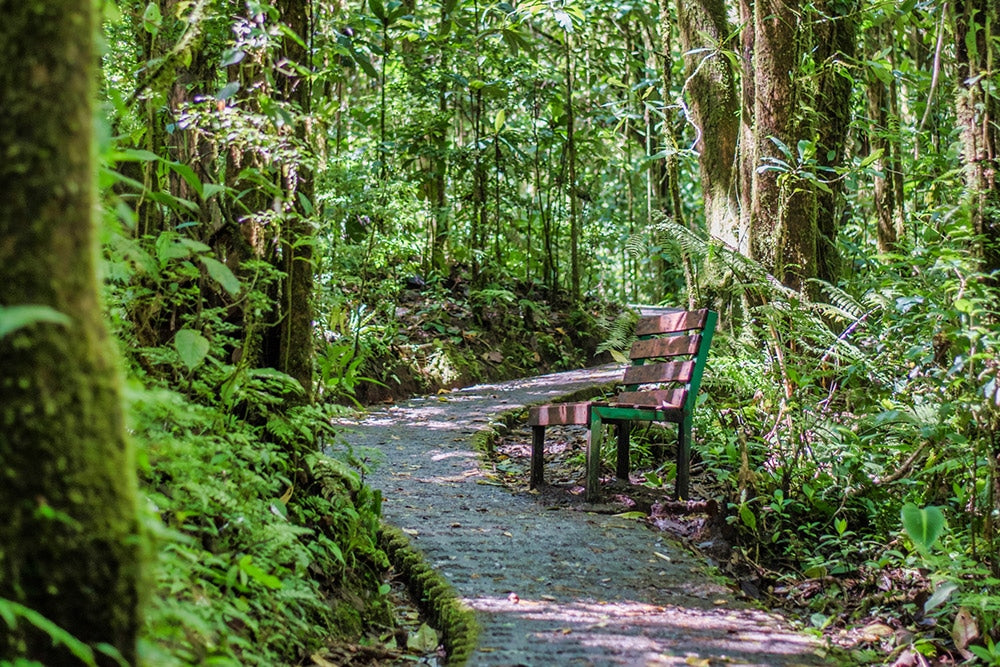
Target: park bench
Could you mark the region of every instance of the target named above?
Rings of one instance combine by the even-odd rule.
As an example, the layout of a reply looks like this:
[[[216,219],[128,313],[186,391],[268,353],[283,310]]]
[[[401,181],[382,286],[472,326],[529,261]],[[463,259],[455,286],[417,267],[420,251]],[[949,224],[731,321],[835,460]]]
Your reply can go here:
[[[675,493],[678,499],[688,499],[690,449],[693,412],[701,380],[718,317],[716,312],[703,309],[695,311],[677,311],[641,318],[636,325],[636,340],[629,353],[632,363],[625,371],[623,381],[624,389],[609,401],[574,402],[530,407],[528,422],[532,429],[530,486],[534,488],[544,483],[543,462],[545,430],[548,425],[589,425],[586,459],[585,500],[596,503],[600,498],[599,476],[601,444],[605,424],[616,424],[617,456],[616,475],[619,480],[628,480],[630,469],[629,450],[630,426],[635,420],[677,423],[677,467]]]

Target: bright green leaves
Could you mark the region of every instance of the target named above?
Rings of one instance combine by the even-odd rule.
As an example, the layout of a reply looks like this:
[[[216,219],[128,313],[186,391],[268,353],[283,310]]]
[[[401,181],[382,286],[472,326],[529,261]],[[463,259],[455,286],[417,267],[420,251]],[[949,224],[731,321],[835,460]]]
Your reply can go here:
[[[208,354],[210,349],[210,342],[200,333],[191,329],[181,329],[176,334],[174,340],[174,344],[182,362],[190,372],[204,361]]]
[[[230,268],[222,262],[207,255],[211,248],[205,244],[173,232],[165,232],[160,234],[155,243],[156,256],[162,269],[172,260],[187,260],[194,257],[203,265],[209,276],[226,290],[231,296],[237,296],[242,288],[241,283]]]
[[[147,4],[142,16],[143,28],[151,34],[157,34],[162,26],[163,17],[161,12],[157,3],[152,1]]]
[[[931,548],[939,538],[946,525],[946,521],[940,508],[933,506],[928,506],[924,508],[919,508],[912,503],[906,503],[901,510],[901,518],[904,529],[919,551],[925,555],[929,553]]]
[[[63,314],[49,307],[41,305],[17,305],[15,306],[0,306],[0,339],[23,327],[42,322],[66,326],[71,323],[70,318]]]

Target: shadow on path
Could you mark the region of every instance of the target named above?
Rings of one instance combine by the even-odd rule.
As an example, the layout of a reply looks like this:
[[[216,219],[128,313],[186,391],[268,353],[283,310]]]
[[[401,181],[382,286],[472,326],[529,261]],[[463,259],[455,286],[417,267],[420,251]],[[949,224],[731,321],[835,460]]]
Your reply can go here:
[[[532,493],[515,494],[499,487],[479,469],[479,454],[472,449],[471,436],[503,412],[620,378],[621,367],[608,366],[458,390],[446,395],[417,398],[370,413],[362,422],[350,425],[346,437],[353,445],[377,448],[386,458],[366,482],[382,491],[384,519],[408,533],[415,544],[475,611],[482,628],[480,643],[469,664],[542,667],[553,665],[828,665],[817,640],[791,631],[783,618],[748,607],[709,575],[705,559],[691,554],[683,546],[637,522],[618,517],[543,506]]]

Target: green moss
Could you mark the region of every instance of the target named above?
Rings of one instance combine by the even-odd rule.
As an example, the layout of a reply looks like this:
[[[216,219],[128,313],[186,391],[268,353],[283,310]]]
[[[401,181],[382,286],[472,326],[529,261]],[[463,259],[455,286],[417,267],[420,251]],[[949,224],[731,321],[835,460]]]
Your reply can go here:
[[[461,602],[453,588],[440,574],[433,570],[423,557],[410,543],[405,534],[395,527],[383,525],[379,536],[381,546],[387,554],[392,564],[404,577],[414,598],[420,602],[423,610],[440,631],[447,656],[447,664],[452,666],[465,665],[477,646],[479,628],[473,611]]]

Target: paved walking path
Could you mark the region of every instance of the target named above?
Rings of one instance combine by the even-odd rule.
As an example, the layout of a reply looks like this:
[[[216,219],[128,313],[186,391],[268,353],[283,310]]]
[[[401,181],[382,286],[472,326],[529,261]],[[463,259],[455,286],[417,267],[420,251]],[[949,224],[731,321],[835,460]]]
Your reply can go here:
[[[792,632],[781,617],[749,608],[707,574],[707,561],[688,552],[683,546],[631,519],[542,506],[531,493],[516,494],[492,484],[479,467],[479,454],[472,450],[471,437],[499,413],[620,377],[620,367],[603,367],[457,390],[446,395],[417,398],[372,412],[346,434],[352,445],[379,448],[386,459],[366,481],[384,493],[383,518],[407,532],[415,544],[475,611],[483,630],[470,666],[626,665],[819,665],[835,663],[821,657],[820,645],[812,638]]]

